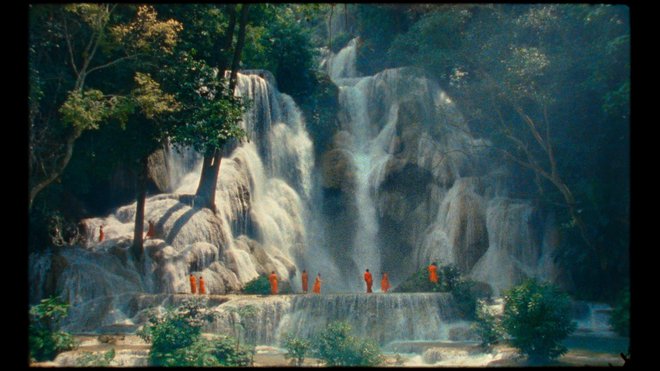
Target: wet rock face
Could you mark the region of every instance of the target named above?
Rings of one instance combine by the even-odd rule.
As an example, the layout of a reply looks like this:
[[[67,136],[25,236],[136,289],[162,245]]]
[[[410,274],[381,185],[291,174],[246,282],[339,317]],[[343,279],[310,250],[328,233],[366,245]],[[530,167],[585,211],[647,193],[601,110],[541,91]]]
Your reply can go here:
[[[323,155],[321,164],[322,170],[323,187],[332,190],[338,190],[344,192],[352,192],[355,188],[355,172],[350,153],[342,149],[332,149]]]

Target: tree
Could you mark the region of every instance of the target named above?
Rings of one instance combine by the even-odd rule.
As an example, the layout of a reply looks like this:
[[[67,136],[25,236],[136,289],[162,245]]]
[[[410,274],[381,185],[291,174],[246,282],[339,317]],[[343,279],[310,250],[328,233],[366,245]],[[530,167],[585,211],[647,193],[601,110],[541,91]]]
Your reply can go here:
[[[177,123],[172,133],[173,142],[185,146],[191,146],[204,156],[201,177],[195,196],[198,204],[216,211],[215,195],[219,170],[224,148],[234,140],[240,140],[246,135],[240,124],[245,105],[234,94],[241,55],[244,46],[248,16],[249,4],[243,4],[238,15],[235,5],[226,5],[222,8],[216,5],[200,5],[193,6],[189,15],[183,15],[184,30],[187,25],[192,25],[189,31],[182,34],[183,41],[173,65],[166,66],[168,70],[167,85],[177,91],[176,98],[181,104],[181,110],[171,118]],[[235,45],[233,41],[236,23],[238,23],[238,31]],[[199,34],[195,33],[196,27],[201,27],[205,30]],[[175,5],[168,10],[173,13],[179,8]],[[226,12],[229,18],[224,19],[222,9]],[[209,41],[209,35],[214,36],[216,41]],[[226,29],[221,25],[228,23]],[[201,37],[200,44],[195,43]]]
[[[136,210],[133,242],[131,250],[134,257],[140,260],[143,248],[144,216],[146,197],[146,186],[148,170],[148,157],[167,141],[169,130],[167,121],[163,120],[163,116],[179,110],[179,103],[175,100],[174,95],[163,91],[160,84],[151,76],[160,72],[158,67],[172,55],[178,40],[178,35],[182,28],[182,24],[174,19],[159,22],[155,9],[150,6],[139,6],[132,22],[113,27],[111,31],[127,55],[139,55],[141,59],[131,61],[127,69],[133,74],[134,86],[127,98],[136,109],[135,113],[130,116],[131,126],[135,140],[127,146],[128,154],[137,166],[136,192],[137,206]]]
[[[565,353],[567,349],[560,342],[576,329],[576,324],[571,319],[571,305],[569,297],[552,285],[547,283],[540,283],[535,280],[529,280],[505,293],[505,302],[501,325],[511,337],[511,344],[523,352],[532,364],[542,364]]]
[[[71,4],[67,5],[32,5],[30,11],[29,77],[30,89],[28,98],[30,127],[29,186],[28,206],[30,210],[37,195],[60,176],[70,161],[76,140],[86,131],[98,129],[99,125],[113,117],[125,116],[125,100],[115,95],[107,94],[96,88],[90,88],[87,83],[93,74],[137,57],[137,54],[117,55],[111,52],[116,45],[109,35],[109,29],[118,22],[114,14],[117,5],[100,4]]]
[[[60,321],[68,315],[68,307],[70,306],[57,297],[51,297],[43,300],[37,305],[33,306],[30,310],[29,343],[30,349],[30,358],[40,361],[50,360],[54,359],[57,354],[63,351],[74,349],[77,345],[71,334],[60,331]]]

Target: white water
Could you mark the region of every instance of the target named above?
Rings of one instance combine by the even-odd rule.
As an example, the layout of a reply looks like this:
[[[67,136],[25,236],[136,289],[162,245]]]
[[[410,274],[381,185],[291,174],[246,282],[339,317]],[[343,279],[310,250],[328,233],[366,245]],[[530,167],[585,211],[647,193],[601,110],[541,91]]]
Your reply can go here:
[[[350,254],[359,272],[366,268],[380,273],[382,266],[397,267],[397,271],[389,273],[394,286],[405,276],[435,260],[442,264],[453,263],[474,279],[489,283],[496,294],[518,283],[527,276],[553,280],[556,274],[551,254],[556,244],[553,233],[555,227],[551,217],[541,223],[531,220],[534,210],[530,201],[507,199],[508,187],[502,179],[508,177],[506,167],[492,160],[487,149],[489,142],[473,137],[451,98],[435,83],[416,71],[404,68],[386,70],[372,76],[359,77],[355,67],[357,38],[338,53],[329,57],[325,64],[330,77],[340,88],[342,128],[352,134],[345,146],[351,154],[355,170],[355,201],[358,214],[356,218],[357,228]],[[381,186],[393,174],[392,170],[404,165],[430,174],[433,186],[422,204],[414,205],[405,200],[415,196],[415,190],[389,191]],[[413,250],[405,262],[387,262],[389,251],[384,249],[380,222],[384,216],[397,220]],[[362,289],[357,282],[352,289]]]

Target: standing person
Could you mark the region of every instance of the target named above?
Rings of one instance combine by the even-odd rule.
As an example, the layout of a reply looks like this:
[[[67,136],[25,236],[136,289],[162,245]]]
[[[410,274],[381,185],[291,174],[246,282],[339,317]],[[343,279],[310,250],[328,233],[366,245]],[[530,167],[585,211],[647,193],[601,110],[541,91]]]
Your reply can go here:
[[[429,275],[429,281],[435,284],[439,283],[438,282],[437,268],[437,264],[434,262],[428,267]]]
[[[155,235],[155,229],[154,222],[151,220],[149,220],[148,223],[148,230],[146,234],[145,239],[149,238],[153,238]]]
[[[278,283],[277,276],[273,270],[268,278],[270,282],[271,286],[271,293],[272,295],[276,295],[278,292]]]
[[[307,293],[308,291],[308,274],[305,269],[304,271],[303,269],[302,276],[302,289],[304,293]]]
[[[199,276],[199,294],[201,295],[206,294],[205,283],[202,276]]]
[[[366,283],[367,287],[367,293],[372,293],[372,289],[373,279],[372,275],[369,271],[367,268],[364,274],[364,279]]]
[[[103,225],[100,225],[99,230],[99,242],[102,242],[104,240],[104,236]]]
[[[318,273],[313,286],[313,292],[316,294],[320,294],[321,286],[321,282],[322,282],[320,277],[321,277],[320,273]]]
[[[192,294],[196,294],[196,282],[195,278],[193,274],[190,274],[190,278],[189,276],[190,282],[191,292]]]
[[[382,275],[381,284],[381,289],[383,292],[387,292],[390,287],[390,285],[387,273],[384,272]]]

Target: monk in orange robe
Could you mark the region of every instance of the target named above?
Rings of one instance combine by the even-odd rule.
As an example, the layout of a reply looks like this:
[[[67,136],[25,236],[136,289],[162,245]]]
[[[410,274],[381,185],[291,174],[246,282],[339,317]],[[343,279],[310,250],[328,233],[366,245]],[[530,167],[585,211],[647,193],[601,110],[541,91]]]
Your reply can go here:
[[[202,294],[200,295],[206,294],[205,283],[202,276],[200,276],[199,279],[199,294]]]
[[[321,282],[320,273],[318,273],[313,286],[313,292],[316,294],[320,294],[321,286]]]
[[[196,282],[195,278],[193,274],[190,274],[190,278],[189,276],[190,281],[191,293],[194,294],[196,293]]]
[[[390,287],[390,285],[387,273],[383,273],[382,275],[381,284],[381,289],[383,292],[387,292]]]
[[[270,282],[271,286],[271,293],[272,295],[276,295],[278,292],[278,285],[277,276],[273,270],[268,278]]]
[[[367,293],[372,293],[372,289],[373,279],[372,275],[369,271],[369,269],[366,269],[364,276],[364,279],[366,283],[367,287]]]
[[[153,238],[155,235],[155,229],[154,222],[150,220],[149,219],[148,226],[148,231],[147,231],[145,239],[149,238]]]
[[[307,293],[308,291],[308,274],[305,269],[304,271],[303,269],[302,276],[302,289],[304,293]]]
[[[428,268],[429,274],[429,278],[430,282],[437,284],[438,283],[437,266],[437,265],[434,261]]]
[[[104,236],[103,225],[101,225],[99,229],[99,242],[102,242],[104,240]]]

